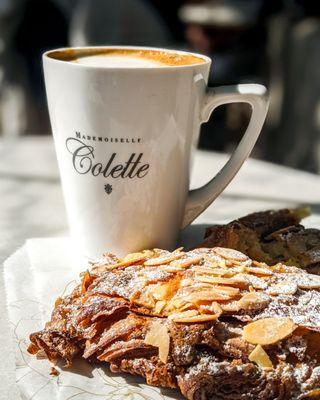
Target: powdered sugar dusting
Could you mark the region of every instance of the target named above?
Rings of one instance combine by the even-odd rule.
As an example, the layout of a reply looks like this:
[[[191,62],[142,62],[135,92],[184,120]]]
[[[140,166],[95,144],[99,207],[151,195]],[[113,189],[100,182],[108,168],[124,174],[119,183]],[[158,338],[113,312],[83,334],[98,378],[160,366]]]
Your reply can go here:
[[[275,297],[271,303],[264,309],[262,313],[255,317],[255,319],[259,319],[269,317],[289,317],[298,325],[320,329],[320,293],[314,290],[306,292],[300,290],[294,295],[288,296],[282,295]]]

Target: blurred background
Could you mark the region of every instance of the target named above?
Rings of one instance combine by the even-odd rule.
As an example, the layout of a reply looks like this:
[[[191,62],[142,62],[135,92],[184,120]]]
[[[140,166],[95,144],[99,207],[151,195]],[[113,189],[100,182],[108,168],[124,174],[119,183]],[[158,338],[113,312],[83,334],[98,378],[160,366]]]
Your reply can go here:
[[[26,135],[50,135],[50,129],[44,89],[41,61],[41,53],[48,49],[65,46],[106,45],[120,44],[166,47],[200,52],[213,57],[213,66],[209,82],[211,86],[249,82],[263,83],[269,88],[271,99],[270,109],[264,130],[252,156],[316,173],[320,172],[320,10],[318,0],[214,0],[210,1],[162,0],[0,0],[0,137],[8,139],[22,137]],[[250,111],[247,105],[236,104],[221,107],[215,112],[209,123],[202,126],[199,147],[219,151],[231,151],[240,139],[248,122]]]

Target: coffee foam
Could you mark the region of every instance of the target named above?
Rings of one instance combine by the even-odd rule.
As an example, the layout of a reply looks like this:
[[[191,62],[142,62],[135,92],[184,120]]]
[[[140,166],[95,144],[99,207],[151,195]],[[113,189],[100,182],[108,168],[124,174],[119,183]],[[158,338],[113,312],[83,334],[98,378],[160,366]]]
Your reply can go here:
[[[123,55],[113,55],[95,55],[84,57],[71,61],[76,63],[89,66],[109,68],[134,68],[155,67],[165,65],[161,63],[156,61],[143,58],[136,57]]]
[[[137,68],[167,66],[180,66],[196,64],[201,64],[205,62],[203,58],[187,53],[178,53],[161,50],[123,49],[111,48],[113,49],[101,48],[88,48],[84,49],[70,49],[53,51],[48,54],[50,58],[77,63],[88,66],[112,68]]]

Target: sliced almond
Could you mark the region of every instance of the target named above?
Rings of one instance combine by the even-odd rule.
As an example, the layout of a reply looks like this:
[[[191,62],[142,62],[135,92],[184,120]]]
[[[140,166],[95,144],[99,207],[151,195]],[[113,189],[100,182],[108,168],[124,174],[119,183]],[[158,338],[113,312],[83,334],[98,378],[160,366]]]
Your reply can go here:
[[[178,252],[174,253],[174,252],[159,257],[151,258],[144,262],[144,265],[149,266],[156,266],[166,264],[172,263],[171,262],[180,258],[186,253],[182,252]]]
[[[186,287],[190,286],[194,284],[194,281],[190,278],[185,278],[181,280],[180,283],[180,287]]]
[[[203,258],[202,256],[191,256],[193,257],[187,256],[189,257],[184,257],[177,260],[172,261],[169,266],[184,268],[186,268],[194,264],[198,264]]]
[[[209,251],[205,254],[203,255],[205,260],[206,260],[214,264],[215,264],[219,265],[222,261],[222,263],[224,262],[224,258],[218,255],[214,250],[215,249],[209,249]]]
[[[170,344],[170,337],[168,333],[167,327],[163,324],[159,322],[155,321],[152,325],[150,330],[147,333],[145,339],[145,343],[159,348],[159,358],[163,363],[167,362],[169,352]]]
[[[187,303],[187,301],[183,298],[179,297],[175,297],[171,299],[171,300],[166,308],[170,310],[171,309],[180,309],[184,307]]]
[[[253,260],[252,263],[253,266],[258,267],[265,268],[269,266],[266,264],[267,263],[256,261],[257,260]]]
[[[272,269],[273,272],[284,273],[301,273],[302,271],[302,270],[298,268],[293,266],[289,266],[279,263],[275,265],[274,265],[268,268]]]
[[[199,315],[197,310],[188,310],[186,311],[170,314],[168,317],[169,320],[172,320],[176,318],[185,318],[192,317],[198,315]]]
[[[205,290],[198,292],[191,293],[191,294],[186,297],[186,301],[188,301],[196,304],[200,303],[204,301],[220,301],[229,300],[234,297],[233,296],[224,292],[216,291],[218,290]]]
[[[237,278],[243,279],[248,282],[248,284],[252,286],[255,289],[261,289],[263,290],[267,288],[268,286],[265,280],[257,276],[252,275],[243,273],[241,273],[234,276],[235,279],[239,279]]]
[[[196,276],[195,279],[201,282],[210,283],[217,285],[221,284],[223,285],[238,286],[247,287],[248,283],[244,280],[239,279],[227,278],[211,276]]]
[[[269,304],[270,300],[269,296],[263,293],[257,292],[249,292],[244,295],[238,302],[238,309],[249,310],[258,310],[264,308]]]
[[[239,292],[239,288],[230,286],[218,285],[216,285],[212,284],[210,278],[208,279],[205,277],[199,277],[198,279],[197,277],[197,282],[191,287],[190,288],[192,293],[198,292],[197,293],[205,291],[212,292],[212,293],[225,295],[233,297],[237,296]],[[188,287],[183,291],[188,292]]]
[[[235,267],[242,268],[240,269],[245,269],[245,267],[251,267],[252,263],[251,259],[248,259],[245,261],[230,260],[232,259],[228,260],[224,260],[226,261],[226,266],[230,268]]]
[[[146,250],[142,252],[130,253],[123,258],[121,260],[122,263],[132,263],[140,261],[153,256],[154,254],[154,252],[150,250]]]
[[[168,282],[162,284],[158,284],[154,286],[153,287],[151,293],[153,297],[157,300],[167,300],[171,298],[176,292],[179,286],[179,282],[177,279],[173,279]]]
[[[290,318],[277,318],[266,318],[255,321],[248,324],[244,327],[243,332],[243,338],[248,342],[253,344],[268,345],[274,344],[292,334],[297,327]]]
[[[240,291],[239,288],[234,287],[230,286],[216,285],[218,286],[213,286],[213,290],[220,293],[224,293],[233,297],[237,296],[238,295]]]
[[[227,268],[226,261],[225,259],[221,258],[222,259],[218,262],[211,259],[211,257],[205,257],[205,263],[204,265],[209,267],[212,268]]]
[[[199,315],[187,317],[176,317],[172,319],[174,321],[172,322],[181,323],[198,323],[212,321],[217,319],[218,317],[218,315],[212,314],[201,314],[203,315]]]
[[[211,248],[204,247],[200,247],[198,248],[194,248],[196,249],[192,250],[193,253],[198,254],[204,255],[210,253],[211,253]]]
[[[320,287],[320,276],[316,275],[308,274],[299,274],[297,281],[299,288],[304,289],[319,289]]]
[[[231,269],[223,268],[212,268],[198,267],[194,269],[195,272],[200,275],[205,275],[224,276],[231,276],[238,271],[232,271]]]
[[[166,305],[167,304],[166,301],[162,300],[158,301],[157,300],[156,306],[155,304],[154,310],[156,314],[161,314],[162,311]]]
[[[268,276],[274,275],[273,274],[272,270],[266,268],[252,267],[245,267],[245,272],[257,275]]]
[[[203,314],[214,314],[218,316],[219,317],[223,312],[223,311],[219,303],[215,302],[213,302],[209,305],[201,305],[199,308],[200,313]]]
[[[246,261],[250,258],[249,257],[242,253],[236,250],[227,248],[218,247],[214,247],[213,250],[213,251],[221,257],[228,260],[242,261]]]
[[[160,269],[165,272],[172,273],[178,273],[184,270],[183,269],[183,268],[175,266],[171,266],[170,264],[168,265],[163,265],[159,266]]]
[[[132,253],[130,253],[123,258],[118,262],[116,264],[112,264],[105,267],[109,270],[115,269],[117,268],[126,267],[146,260],[154,255],[154,252],[150,250],[146,250],[142,252]]]
[[[150,309],[154,308],[156,303],[155,300],[151,294],[147,291],[145,291],[136,294],[130,298],[130,300],[131,302],[136,304],[147,308]]]
[[[183,311],[189,310],[194,308],[194,304],[190,303],[185,303],[182,307],[178,308],[180,309],[178,310],[182,312]]]
[[[184,250],[184,247],[182,246],[178,248],[173,251],[173,253],[178,253]]]
[[[277,284],[268,287],[267,292],[268,294],[273,295],[291,295],[295,294],[298,289],[298,285],[294,282],[289,280],[290,281],[283,281]]]
[[[254,350],[250,353],[249,357],[248,357],[250,361],[255,362],[258,366],[262,368],[267,369],[273,368],[272,362],[271,361],[268,355],[265,350],[260,346],[262,345],[257,345]]]

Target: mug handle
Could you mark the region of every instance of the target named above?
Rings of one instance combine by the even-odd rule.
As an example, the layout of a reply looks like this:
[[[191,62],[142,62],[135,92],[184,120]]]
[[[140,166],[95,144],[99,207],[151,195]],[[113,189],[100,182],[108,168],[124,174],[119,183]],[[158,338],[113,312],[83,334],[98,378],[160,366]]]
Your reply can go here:
[[[267,112],[269,103],[267,94],[267,90],[264,86],[257,84],[238,84],[240,85],[223,86],[215,88],[207,88],[201,113],[200,120],[201,124],[208,121],[213,110],[219,106],[225,104],[239,102],[251,104],[252,112],[250,121],[246,131],[238,146],[228,161],[224,166],[208,183],[201,187],[190,191],[187,199],[182,228],[186,227],[210,205],[226,187],[234,177],[250,154],[258,138],[264,122]]]

